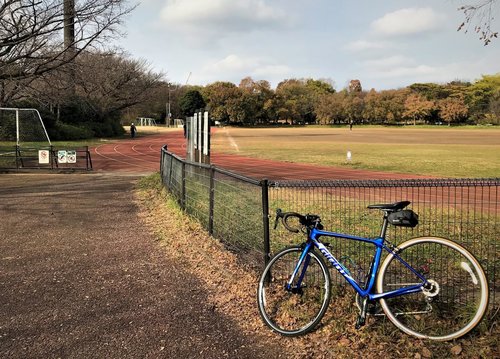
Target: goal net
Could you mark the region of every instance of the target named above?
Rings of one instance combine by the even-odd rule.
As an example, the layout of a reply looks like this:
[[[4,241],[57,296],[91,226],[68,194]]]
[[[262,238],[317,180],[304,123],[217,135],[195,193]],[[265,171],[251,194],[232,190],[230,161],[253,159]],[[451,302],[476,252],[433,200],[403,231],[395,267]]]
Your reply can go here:
[[[29,108],[0,108],[0,142],[3,146],[14,145],[21,147],[47,147],[52,145],[48,135],[42,119],[38,110]]]

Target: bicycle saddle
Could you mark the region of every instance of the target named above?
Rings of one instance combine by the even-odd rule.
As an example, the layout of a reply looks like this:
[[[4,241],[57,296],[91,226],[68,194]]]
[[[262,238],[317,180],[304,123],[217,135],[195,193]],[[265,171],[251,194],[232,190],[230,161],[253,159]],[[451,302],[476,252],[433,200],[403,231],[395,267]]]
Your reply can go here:
[[[368,209],[377,209],[387,211],[398,211],[404,208],[410,204],[412,202],[408,201],[399,201],[401,202],[397,202],[389,204],[375,204],[367,206]]]

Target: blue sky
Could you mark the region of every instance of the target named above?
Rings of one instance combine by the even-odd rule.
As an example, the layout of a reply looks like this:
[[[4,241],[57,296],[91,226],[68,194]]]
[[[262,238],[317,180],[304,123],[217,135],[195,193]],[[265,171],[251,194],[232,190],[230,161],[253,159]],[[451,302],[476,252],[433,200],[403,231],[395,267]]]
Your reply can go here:
[[[482,74],[500,73],[500,38],[485,47],[472,30],[467,34],[456,31],[464,16],[457,8],[463,3],[471,4],[479,0],[426,0],[422,1],[390,0],[199,0],[142,0],[137,9],[125,19],[124,29],[127,34],[118,44],[135,58],[145,59],[155,71],[163,71],[169,81],[184,84],[189,77],[189,85],[203,85],[219,80],[230,81],[236,84],[244,77],[250,76],[256,80],[268,80],[274,88],[280,80],[291,78],[331,79],[339,91],[352,79],[359,79],[364,89],[374,88],[378,90],[403,87],[416,82],[428,82],[443,83],[458,79],[472,81],[480,78]],[[493,26],[500,31],[500,7],[497,2],[495,10],[497,19]]]

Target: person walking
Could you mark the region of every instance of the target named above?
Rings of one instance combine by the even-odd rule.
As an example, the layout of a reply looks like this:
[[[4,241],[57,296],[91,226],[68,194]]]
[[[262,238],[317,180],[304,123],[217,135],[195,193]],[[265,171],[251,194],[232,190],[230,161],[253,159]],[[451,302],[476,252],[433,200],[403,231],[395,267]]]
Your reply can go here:
[[[133,122],[132,124],[131,122],[130,131],[131,138],[134,138],[137,131],[136,127]]]

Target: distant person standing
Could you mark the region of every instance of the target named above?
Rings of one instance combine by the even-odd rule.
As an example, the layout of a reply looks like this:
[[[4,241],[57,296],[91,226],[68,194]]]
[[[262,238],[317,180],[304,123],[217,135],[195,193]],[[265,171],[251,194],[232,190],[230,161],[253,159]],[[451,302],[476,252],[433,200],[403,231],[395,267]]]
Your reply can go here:
[[[137,130],[135,125],[133,124],[135,123],[131,123],[130,130],[131,139],[132,138],[134,138],[136,134]]]

